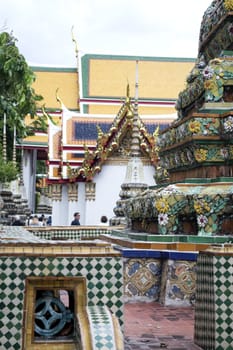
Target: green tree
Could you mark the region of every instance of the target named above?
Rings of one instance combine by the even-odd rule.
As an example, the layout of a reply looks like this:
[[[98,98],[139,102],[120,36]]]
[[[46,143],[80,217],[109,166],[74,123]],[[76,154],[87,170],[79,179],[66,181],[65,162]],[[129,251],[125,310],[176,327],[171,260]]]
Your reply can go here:
[[[15,164],[11,161],[3,162],[2,158],[1,160],[0,158],[0,182],[3,183],[7,183],[12,181],[16,179],[18,174],[18,169]]]
[[[48,115],[44,113],[38,117],[37,113],[38,107],[38,102],[43,100],[42,96],[36,94],[32,86],[32,85],[35,80],[35,75],[20,52],[16,44],[17,40],[11,33],[5,32],[1,32],[0,35],[0,141],[3,139],[3,127],[4,113],[6,116],[7,160],[8,158],[7,164],[3,165],[0,171],[0,181],[5,182],[11,181],[14,177],[16,167],[12,162],[13,133],[14,127],[16,127],[17,139],[20,140],[29,135],[33,135],[35,130],[45,131],[47,127],[47,119]],[[29,114],[33,120],[30,125],[25,125],[25,116]],[[3,161],[2,142],[0,142],[0,163]],[[8,178],[3,176],[4,172],[9,174]]]
[[[12,143],[8,141],[12,139],[14,125],[16,126],[17,134],[17,138],[21,139],[28,135],[34,134],[35,124],[37,129],[45,129],[47,125],[47,115],[38,116],[36,113],[38,109],[38,101],[43,100],[42,96],[36,94],[32,86],[32,85],[35,80],[35,75],[27,63],[23,55],[21,55],[17,46],[16,45],[17,40],[15,39],[13,35],[7,32],[2,32],[0,35],[0,123],[0,136],[2,136],[3,124],[3,117],[5,112],[7,119],[7,143],[12,151]],[[29,113],[31,116],[33,121],[31,125],[26,126],[24,122],[25,117]]]

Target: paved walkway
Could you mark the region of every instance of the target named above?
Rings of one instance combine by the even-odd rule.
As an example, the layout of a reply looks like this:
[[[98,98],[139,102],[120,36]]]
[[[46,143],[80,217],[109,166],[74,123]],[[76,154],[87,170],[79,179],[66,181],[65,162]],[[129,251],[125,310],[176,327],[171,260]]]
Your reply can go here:
[[[125,328],[124,326],[125,350],[145,350],[160,349],[162,348],[172,350],[200,350],[200,348],[194,344],[193,340],[194,328],[194,311],[193,307],[178,308],[174,307],[167,307],[155,302],[148,303],[129,303],[125,304],[124,316]]]

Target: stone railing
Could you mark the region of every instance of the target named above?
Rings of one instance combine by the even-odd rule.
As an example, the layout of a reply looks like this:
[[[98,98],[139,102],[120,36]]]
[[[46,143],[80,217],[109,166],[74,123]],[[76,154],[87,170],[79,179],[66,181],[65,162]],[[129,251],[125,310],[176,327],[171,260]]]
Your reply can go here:
[[[100,235],[105,234],[111,233],[111,229],[108,227],[85,226],[62,226],[40,227],[35,227],[29,226],[25,228],[37,237],[42,239],[55,240],[86,240],[98,238]]]

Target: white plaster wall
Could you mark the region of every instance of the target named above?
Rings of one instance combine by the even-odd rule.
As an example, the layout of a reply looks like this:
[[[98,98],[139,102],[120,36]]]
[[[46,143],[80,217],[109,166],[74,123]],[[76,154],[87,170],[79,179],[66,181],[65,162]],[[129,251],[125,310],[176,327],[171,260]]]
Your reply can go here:
[[[105,215],[109,219],[115,216],[113,210],[116,205],[116,201],[120,199],[119,195],[121,190],[121,186],[125,179],[126,171],[126,165],[105,165],[102,169],[101,173],[95,176],[93,181],[96,182],[96,201],[86,201],[86,218],[85,225],[102,225],[100,220],[101,216]],[[153,178],[154,172],[154,167],[150,166],[146,166],[144,169],[144,177],[145,183],[150,186],[156,184]]]
[[[96,182],[96,196],[95,200],[86,200],[85,189],[85,183],[78,183],[78,188],[77,201],[72,201],[68,202],[67,187],[66,185],[63,186],[62,197],[62,201],[53,201],[52,220],[54,226],[69,225],[73,219],[73,213],[79,211],[80,213],[80,221],[81,225],[101,225],[100,219],[103,214],[110,218],[114,216],[113,209],[119,196],[121,185],[125,176],[125,166],[105,166],[100,173],[94,178],[93,182]]]
[[[52,204],[52,225],[55,226],[62,226],[66,225],[67,217],[66,219],[67,205],[68,203],[66,191],[65,187],[64,187],[62,192],[62,200],[60,201],[58,200],[54,201],[53,199]]]
[[[102,169],[100,173],[96,175],[93,181],[96,182],[96,197],[95,201],[87,201],[86,206],[86,225],[101,225],[100,217],[103,215],[107,216],[108,219],[114,216],[113,209],[116,205],[116,202],[119,198],[119,194],[121,189],[121,185],[124,181],[126,169],[126,165],[118,166],[120,165],[105,165]]]
[[[85,199],[85,183],[79,183],[78,186],[77,200],[72,201],[68,201],[68,196],[67,185],[63,185],[62,190],[62,197],[61,201],[52,201],[52,225],[55,226],[68,226],[70,225],[72,220],[73,220],[73,214],[76,212],[80,212],[81,218],[80,216],[80,221],[81,225],[85,225],[86,206]]]
[[[74,217],[73,216],[74,213],[76,212],[80,212],[80,223],[81,225],[85,225],[86,208],[85,193],[85,183],[78,183],[78,188],[77,201],[70,201],[69,204],[69,209],[67,213],[68,215],[68,220],[67,225],[71,225],[70,224]]]
[[[95,200],[86,200],[85,189],[85,183],[78,183],[78,188],[77,201],[68,201],[67,186],[63,184],[62,197],[62,201],[53,202],[52,219],[53,225],[69,226],[73,218],[74,212],[80,212],[80,221],[81,225],[103,225],[100,220],[103,215],[107,216],[108,220],[115,216],[113,210],[116,205],[116,201],[120,199],[119,195],[121,190],[121,186],[125,180],[126,170],[126,164],[121,165],[105,165],[102,169],[100,173],[95,176],[93,180],[96,184],[96,195]],[[144,166],[144,182],[150,186],[156,184],[153,178],[154,172],[154,167],[150,166]]]

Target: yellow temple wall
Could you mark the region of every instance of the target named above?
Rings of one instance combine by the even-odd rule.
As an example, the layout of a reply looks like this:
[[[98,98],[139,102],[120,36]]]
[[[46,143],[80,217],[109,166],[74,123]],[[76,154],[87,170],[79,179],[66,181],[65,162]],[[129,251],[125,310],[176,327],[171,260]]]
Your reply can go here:
[[[63,101],[67,108],[76,110],[80,107],[78,105],[79,87],[78,74],[76,70],[72,69],[56,70],[52,68],[51,69],[47,68],[43,71],[38,68],[32,68],[36,76],[36,80],[33,85],[34,90],[35,89],[36,93],[42,95],[44,99],[41,103],[42,106],[44,103],[47,108],[52,108],[59,109],[60,105],[56,99],[56,91],[58,88],[58,94],[59,98]]]
[[[184,89],[186,77],[194,65],[194,62],[182,62],[174,59],[174,61],[139,61],[138,65],[139,83],[139,98],[149,98],[176,99],[180,91]],[[89,96],[113,96],[111,97],[125,96],[127,82],[130,86],[131,96],[134,96],[135,92],[135,81],[136,61],[132,60],[128,60],[90,59],[89,74]]]
[[[145,106],[139,105],[138,112],[140,116],[147,115],[161,115],[172,114],[176,112],[175,107],[164,107],[157,105],[159,106]],[[111,114],[115,115],[117,114],[119,110],[121,105],[119,104],[112,105],[100,104],[90,104],[88,107],[88,113],[93,114]]]
[[[128,82],[130,87],[130,96],[134,98],[135,92],[135,86],[136,58],[125,56],[116,56],[116,59],[106,55],[85,55],[85,64],[82,63],[82,77],[76,68],[38,67],[32,67],[37,79],[33,85],[36,92],[44,97],[43,103],[48,108],[57,109],[61,108],[56,99],[56,91],[58,88],[58,95],[68,109],[79,110],[79,97],[84,98],[83,103],[85,107],[84,113],[97,114],[116,114],[119,110],[119,103],[111,104],[111,98],[123,101],[126,95],[126,87]],[[178,96],[179,92],[185,88],[187,76],[195,64],[194,59],[143,57],[138,59],[139,103],[142,99],[147,104],[139,105],[139,115],[145,114],[154,115],[175,113],[175,109],[174,105],[169,106],[166,102],[170,102],[174,103]],[[79,80],[82,80],[83,91],[80,91]],[[108,104],[100,100],[106,99]],[[84,101],[86,97],[89,101]]]

